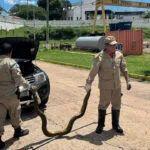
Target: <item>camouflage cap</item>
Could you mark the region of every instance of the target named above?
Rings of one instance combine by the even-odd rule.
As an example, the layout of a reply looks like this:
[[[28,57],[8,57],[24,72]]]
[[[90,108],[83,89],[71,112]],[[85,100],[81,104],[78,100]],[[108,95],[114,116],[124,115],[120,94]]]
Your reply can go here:
[[[105,39],[105,44],[114,45],[118,44],[117,43],[116,38],[113,36],[107,36]]]

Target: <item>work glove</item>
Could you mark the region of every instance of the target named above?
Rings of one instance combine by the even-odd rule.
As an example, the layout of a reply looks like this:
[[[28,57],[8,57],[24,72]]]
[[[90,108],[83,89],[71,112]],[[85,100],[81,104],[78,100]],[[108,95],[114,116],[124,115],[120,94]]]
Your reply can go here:
[[[86,83],[85,87],[84,87],[87,93],[91,88],[91,84],[90,83]]]
[[[132,88],[130,83],[128,81],[127,83],[127,90],[130,90]]]

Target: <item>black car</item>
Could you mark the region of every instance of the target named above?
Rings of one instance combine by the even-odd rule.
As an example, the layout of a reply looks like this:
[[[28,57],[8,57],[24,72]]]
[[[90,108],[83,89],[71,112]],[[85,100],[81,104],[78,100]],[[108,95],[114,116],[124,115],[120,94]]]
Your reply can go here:
[[[32,62],[35,60],[37,52],[38,52],[39,44],[39,42],[35,40],[30,39],[23,37],[6,37],[4,38],[0,38],[0,44],[5,43],[3,42],[8,42],[13,45],[12,58],[16,60],[20,67],[23,77],[30,82],[31,85],[34,85],[39,87],[38,92],[39,95],[41,100],[41,104],[39,105],[45,105],[48,101],[49,96],[50,92],[50,82],[48,77],[46,73]],[[33,98],[32,94],[30,90],[24,89],[20,97],[21,106],[23,107],[30,106],[33,104]]]

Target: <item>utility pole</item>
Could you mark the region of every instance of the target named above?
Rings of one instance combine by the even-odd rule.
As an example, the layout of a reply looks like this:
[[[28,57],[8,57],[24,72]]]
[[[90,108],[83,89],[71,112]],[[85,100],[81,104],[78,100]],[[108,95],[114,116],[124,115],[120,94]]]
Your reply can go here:
[[[29,8],[28,1],[30,0],[27,0],[27,22],[29,17],[28,12]]]
[[[83,1],[81,0],[81,7],[80,16],[80,20],[82,20],[82,7]]]
[[[47,13],[46,26],[46,49],[49,49],[49,0],[47,0],[47,8],[46,6]]]
[[[33,4],[33,13],[34,25],[34,41],[36,39],[35,28],[35,6]]]

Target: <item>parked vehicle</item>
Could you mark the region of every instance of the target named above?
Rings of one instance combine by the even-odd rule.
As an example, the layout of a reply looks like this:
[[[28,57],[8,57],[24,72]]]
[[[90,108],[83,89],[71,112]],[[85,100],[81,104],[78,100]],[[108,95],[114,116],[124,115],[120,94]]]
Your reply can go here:
[[[12,58],[16,60],[20,67],[23,77],[30,82],[31,85],[37,86],[39,87],[38,92],[39,95],[41,99],[41,104],[39,105],[45,105],[48,101],[49,96],[50,92],[50,82],[47,74],[33,62],[35,60],[37,52],[38,52],[39,44],[39,42],[35,40],[33,40],[23,37],[3,37],[5,38],[0,38],[0,44],[5,43],[3,42],[8,42],[13,45]],[[20,98],[21,106],[24,107],[31,106],[33,103],[33,98],[32,94],[30,90],[24,89]]]

